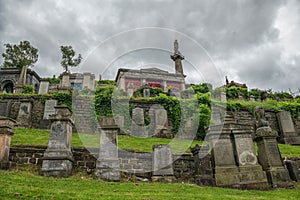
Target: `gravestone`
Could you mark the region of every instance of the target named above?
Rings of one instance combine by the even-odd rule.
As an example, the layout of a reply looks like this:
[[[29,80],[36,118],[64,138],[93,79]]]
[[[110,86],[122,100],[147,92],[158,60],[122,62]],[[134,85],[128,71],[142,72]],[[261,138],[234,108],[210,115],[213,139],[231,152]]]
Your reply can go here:
[[[70,74],[68,73],[63,73],[62,76],[61,83],[61,87],[70,87],[71,86],[70,83]]]
[[[20,105],[20,106],[17,119],[18,125],[21,127],[31,127],[31,116],[32,102],[30,101],[22,101]]]
[[[288,169],[290,176],[293,181],[300,182],[300,167],[297,163],[296,161],[289,160],[285,160],[285,164],[287,169]]]
[[[164,134],[164,133],[167,129],[168,120],[167,111],[165,109],[161,108],[157,109],[155,109],[155,125],[154,136],[158,136],[159,137]]]
[[[226,92],[221,92],[220,95],[220,99],[222,102],[226,102],[227,100]]]
[[[132,116],[131,131],[131,135],[134,136],[140,137],[144,137],[146,136],[146,132],[144,118],[144,110],[141,108],[137,108],[139,107],[132,109]]]
[[[49,88],[49,81],[42,81],[41,80],[39,89],[38,94],[48,94]]]
[[[51,124],[50,131],[50,135],[47,148],[42,159],[42,168],[40,173],[41,175],[57,177],[67,177],[71,175],[73,166],[72,166],[74,161],[73,156],[71,149],[72,139],[72,127],[74,124],[71,115],[70,109],[66,106],[55,106],[55,114],[50,116]]]
[[[9,118],[0,116],[0,169],[9,169],[11,164],[9,161],[9,154],[10,150],[11,136],[15,133],[12,129],[16,121],[13,120]]]
[[[125,117],[123,116],[114,116],[115,123],[117,124],[120,129],[120,134],[125,134],[124,125],[125,127]]]
[[[191,149],[192,154],[193,154],[195,166],[195,182],[197,185],[204,186],[213,186],[215,185],[214,181],[212,168],[211,161],[211,157],[209,154],[209,150],[210,150],[208,145],[205,145],[199,146],[197,143],[196,146],[192,148]]]
[[[277,118],[281,134],[280,133],[280,137],[279,141],[286,144],[294,144],[299,145],[300,143],[300,134],[297,134],[292,120],[290,112],[286,111],[282,111],[276,114]]]
[[[0,116],[8,117],[9,116],[10,106],[10,102],[8,101],[1,101],[0,104]]]
[[[129,82],[127,86],[127,96],[131,96],[130,97],[133,95],[134,91],[134,86],[132,82]]]
[[[57,100],[46,100],[44,109],[44,113],[43,118],[40,122],[39,127],[41,129],[49,129],[51,124],[51,120],[49,119],[50,115],[56,114],[55,113],[55,106],[57,106]]]
[[[55,113],[55,106],[57,106],[57,100],[46,100],[45,105],[43,119],[49,119],[50,115],[56,114]]]
[[[88,89],[92,89],[93,87],[92,88],[91,78],[91,74],[89,73],[83,73],[83,89],[87,88]]]
[[[184,126],[182,130],[179,135],[179,138],[184,139],[194,139],[196,136],[196,134],[198,126],[199,123],[197,123],[197,126],[194,120],[196,119],[191,117],[189,118],[188,118],[184,124]]]
[[[240,173],[240,188],[245,189],[268,189],[268,183],[267,179],[266,174],[263,170],[261,165],[259,165],[254,147],[252,136],[252,132],[251,125],[234,124],[231,130],[234,136],[234,144],[236,151],[236,158],[238,162],[238,165]]]
[[[117,137],[119,130],[119,128],[112,117],[102,117],[101,121],[100,122],[100,143],[99,156],[96,163],[96,167],[95,176],[104,180],[109,181],[120,181],[120,165],[118,157],[118,146]]]
[[[159,145],[153,145],[153,150],[152,171],[152,176],[151,178],[153,182],[171,182],[175,179],[174,178],[173,161],[171,149],[169,145],[161,144],[157,144]]]
[[[143,97],[145,98],[149,98],[150,96],[150,89],[149,88],[145,88],[144,90],[143,88]]]
[[[275,132],[268,126],[264,126],[266,127],[261,127],[256,130],[255,139],[257,143],[258,149],[258,157],[260,162],[263,167],[264,171],[266,171],[269,184],[274,188],[279,187],[289,187],[293,186],[288,171],[284,166],[280,152],[277,144],[276,137],[276,132]]]
[[[255,99],[253,95],[250,95],[250,101],[255,101]]]

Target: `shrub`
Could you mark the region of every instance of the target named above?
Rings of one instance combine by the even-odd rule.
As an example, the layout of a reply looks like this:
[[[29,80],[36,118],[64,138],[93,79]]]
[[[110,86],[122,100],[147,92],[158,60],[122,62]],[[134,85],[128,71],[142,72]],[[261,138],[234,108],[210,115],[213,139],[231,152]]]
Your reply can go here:
[[[22,94],[34,94],[35,90],[33,86],[31,85],[24,85],[22,89]]]

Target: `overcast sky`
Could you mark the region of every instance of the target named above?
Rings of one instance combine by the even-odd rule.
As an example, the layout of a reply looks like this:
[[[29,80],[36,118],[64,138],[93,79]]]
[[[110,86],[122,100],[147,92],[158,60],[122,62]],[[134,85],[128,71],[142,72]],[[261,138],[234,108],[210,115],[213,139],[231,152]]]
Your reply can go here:
[[[72,45],[76,52],[82,54],[84,60],[77,71],[90,71],[96,73],[96,78],[101,72],[104,79],[114,79],[118,68],[137,68],[158,67],[174,73],[174,62],[169,58],[173,50],[173,41],[178,38],[179,44],[179,49],[185,57],[184,63],[184,72],[187,76],[187,82],[195,83],[204,82],[212,82],[216,88],[225,82],[224,76],[228,76],[229,80],[245,83],[251,88],[270,89],[287,92],[290,87],[294,92],[300,88],[300,16],[300,0],[281,1],[277,0],[209,0],[205,1],[197,0],[184,0],[180,1],[166,0],[142,0],[136,1],[132,0],[104,1],[40,0],[33,1],[0,0],[0,51],[4,52],[4,43],[18,43],[22,40],[27,40],[39,50],[39,59],[34,68],[43,78],[62,73],[60,45]]]

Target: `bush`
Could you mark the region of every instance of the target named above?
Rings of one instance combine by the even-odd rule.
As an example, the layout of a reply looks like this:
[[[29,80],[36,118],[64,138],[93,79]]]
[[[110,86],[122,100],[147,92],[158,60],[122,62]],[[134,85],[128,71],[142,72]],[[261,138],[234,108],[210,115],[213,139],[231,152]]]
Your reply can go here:
[[[34,94],[35,92],[35,90],[33,86],[31,85],[26,85],[24,86],[23,86],[22,90],[22,94]]]

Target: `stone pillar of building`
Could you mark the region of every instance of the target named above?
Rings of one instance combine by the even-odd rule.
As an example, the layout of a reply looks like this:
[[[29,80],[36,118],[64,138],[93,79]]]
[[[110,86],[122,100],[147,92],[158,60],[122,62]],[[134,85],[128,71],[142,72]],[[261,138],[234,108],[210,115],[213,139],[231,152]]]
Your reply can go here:
[[[72,127],[74,124],[71,115],[70,109],[66,106],[55,106],[55,114],[50,116],[51,124],[50,131],[50,135],[47,149],[44,153],[44,157],[42,159],[42,164],[41,175],[57,177],[67,177],[71,175],[73,166],[72,166],[74,161],[73,156],[71,149],[72,139]]]
[[[172,153],[171,149],[169,145],[161,144],[157,144],[159,145],[153,145],[153,149],[152,172],[152,176],[151,178],[153,182],[173,182],[175,178],[174,179],[173,160]]]
[[[258,149],[258,155],[259,161],[263,167],[264,171],[266,171],[268,181],[271,186],[275,188],[278,187],[289,187],[293,186],[293,185],[290,178],[288,170],[284,167],[283,161],[277,144],[276,137],[276,133],[268,126],[263,126],[265,127],[260,127],[256,130],[255,139],[257,143]]]
[[[102,117],[101,121],[100,122],[100,143],[99,156],[96,163],[96,167],[95,176],[104,180],[109,181],[120,181],[120,165],[118,155],[118,147],[117,136],[120,130],[118,126],[113,117]]]
[[[9,158],[9,153],[10,149],[11,137],[15,133],[12,129],[16,121],[13,120],[9,118],[0,116],[0,169],[9,169],[11,164],[10,165]]]

